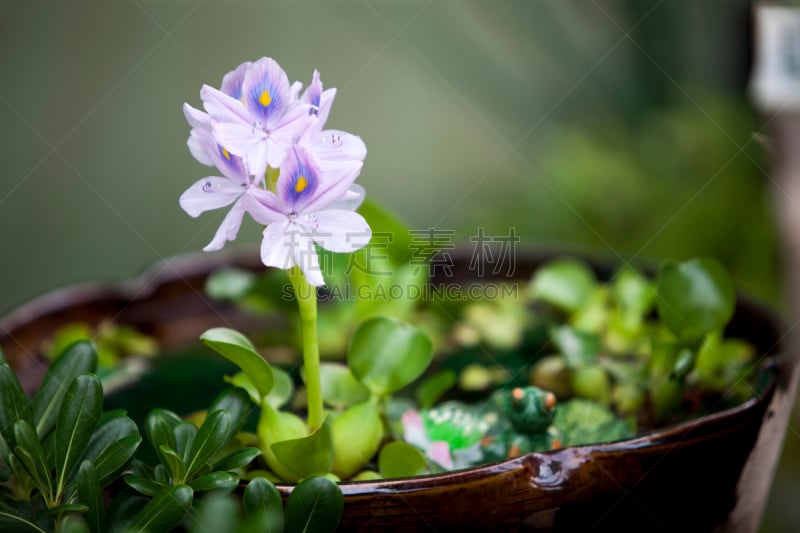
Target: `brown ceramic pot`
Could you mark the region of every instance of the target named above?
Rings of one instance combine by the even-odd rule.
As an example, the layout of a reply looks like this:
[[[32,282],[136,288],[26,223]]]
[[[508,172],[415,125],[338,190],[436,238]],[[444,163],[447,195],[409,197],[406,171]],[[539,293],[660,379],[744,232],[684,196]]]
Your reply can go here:
[[[651,531],[754,531],[758,528],[782,441],[796,386],[796,360],[785,352],[782,325],[770,314],[752,303],[740,301],[729,330],[755,344],[765,356],[766,385],[760,395],[737,407],[633,439],[607,444],[573,447],[545,453],[533,453],[492,465],[444,474],[386,481],[340,483],[346,502],[341,527],[345,530],[424,530]],[[203,330],[223,324],[251,331],[256,325],[252,317],[205,297],[202,290],[207,275],[224,264],[259,270],[258,255],[247,249],[236,253],[184,257],[155,265],[144,276],[122,285],[84,285],[47,294],[0,319],[0,345],[28,391],[35,389],[45,370],[40,343],[66,322],[98,323],[109,319],[132,326],[156,338],[166,350],[193,344]],[[517,277],[525,280],[539,264],[553,255],[517,256]],[[461,263],[462,283],[470,280],[465,261]]]

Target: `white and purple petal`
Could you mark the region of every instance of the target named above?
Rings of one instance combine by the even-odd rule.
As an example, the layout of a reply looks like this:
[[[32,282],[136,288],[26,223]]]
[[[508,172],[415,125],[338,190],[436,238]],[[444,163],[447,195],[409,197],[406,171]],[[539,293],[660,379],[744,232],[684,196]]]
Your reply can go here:
[[[274,59],[264,57],[260,59],[251,65],[246,71],[242,88],[242,99],[251,116],[268,128],[274,126],[281,117],[290,103],[291,90],[287,75]]]
[[[307,215],[306,219],[301,222],[308,231],[311,238],[323,248],[330,251],[340,253],[350,253],[367,245],[372,235],[371,229],[365,219],[359,214],[353,211],[345,210],[326,210]]]
[[[243,188],[225,177],[209,176],[197,181],[182,194],[179,200],[180,207],[192,217],[196,217],[206,211],[222,208],[235,202],[244,192]]]
[[[207,246],[202,249],[207,252],[221,250],[227,241],[233,241],[237,235],[245,212],[244,207],[240,201],[236,201],[224,218],[211,242]]]
[[[237,100],[240,100],[242,93],[242,88],[246,71],[253,64],[250,62],[245,62],[237,67],[236,69],[226,74],[223,78],[220,90],[226,94]]]
[[[242,124],[252,127],[254,120],[242,102],[208,85],[204,85],[201,89],[201,98],[207,111],[211,118],[212,122],[218,122]]]

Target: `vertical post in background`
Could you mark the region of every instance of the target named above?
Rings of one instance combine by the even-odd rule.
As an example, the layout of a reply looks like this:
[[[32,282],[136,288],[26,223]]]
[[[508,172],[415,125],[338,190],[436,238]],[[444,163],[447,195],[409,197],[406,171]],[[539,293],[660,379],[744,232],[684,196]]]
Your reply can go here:
[[[758,439],[768,441],[771,448],[777,452],[782,445],[798,383],[797,356],[800,351],[800,6],[779,5],[774,2],[758,1],[754,5],[755,37],[754,64],[750,90],[770,139],[770,183],[787,278],[783,284],[789,289],[788,300],[791,312],[784,338],[784,358],[781,364],[787,367],[786,379],[779,385],[771,409],[775,416],[765,424]],[[762,463],[768,467],[759,472],[744,472],[737,488],[739,492],[751,492],[764,495],[757,513],[748,515],[751,520],[762,515],[780,453],[773,453],[774,460]],[[742,523],[742,530],[756,531],[760,525],[756,523]],[[742,510],[734,509],[734,516]]]

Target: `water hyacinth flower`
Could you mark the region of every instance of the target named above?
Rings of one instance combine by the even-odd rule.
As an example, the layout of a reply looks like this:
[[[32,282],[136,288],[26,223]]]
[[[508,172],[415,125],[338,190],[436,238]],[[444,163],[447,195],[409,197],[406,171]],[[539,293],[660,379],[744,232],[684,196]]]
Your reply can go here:
[[[366,147],[360,137],[343,131],[324,129],[337,89],[323,90],[319,72],[314,70],[311,84],[301,93],[303,85],[297,82],[290,86],[286,74],[273,59],[263,58],[255,62],[246,62],[224,76],[220,90],[204,85],[201,91],[205,112],[184,104],[184,113],[192,129],[187,143],[193,156],[203,164],[216,167],[223,176],[209,176],[196,182],[181,197],[180,206],[194,218],[207,210],[232,206],[213,239],[204,250],[217,250],[236,237],[245,213],[266,227],[261,249],[264,265],[287,269],[297,265],[304,272],[309,283],[319,286],[324,284],[315,245],[336,252],[352,252],[367,244],[372,233],[365,220],[355,212],[364,197],[364,189],[353,183],[359,174],[366,154]],[[275,170],[268,184],[265,176],[269,167]]]
[[[252,174],[264,175],[268,166],[279,168],[286,154],[298,137],[309,125],[307,119],[311,106],[301,104],[299,100],[292,99],[291,88],[286,74],[272,58],[263,58],[253,63],[241,66],[234,72],[238,74],[243,69],[242,84],[238,86],[238,76],[231,76],[228,89],[229,94],[206,85],[201,90],[201,97],[210,116],[215,137],[232,153],[247,158]]]
[[[276,186],[276,194],[269,191],[268,196],[258,198],[274,218],[264,231],[261,252],[262,261],[265,265],[286,269],[297,265],[304,273],[308,282],[319,287],[324,283],[314,243],[327,250],[334,252],[352,252],[366,245],[371,237],[371,230],[365,219],[353,210],[360,204],[360,195],[350,187],[358,175],[361,164],[346,163],[337,165],[328,164],[323,172],[306,151],[296,146],[283,162]]]
[[[201,113],[187,105],[184,110],[189,122],[197,124],[192,130],[188,144],[195,158],[202,163],[215,166],[223,176],[207,176],[197,181],[182,194],[179,200],[180,205],[191,217],[196,217],[206,211],[228,206],[232,206],[210,243],[205,247],[203,251],[215,251],[221,249],[227,241],[235,239],[242,222],[243,216],[247,211],[258,223],[267,224],[271,219],[264,215],[262,204],[256,200],[268,193],[259,186],[264,179],[253,179],[243,159],[232,154],[215,140],[210,129]]]

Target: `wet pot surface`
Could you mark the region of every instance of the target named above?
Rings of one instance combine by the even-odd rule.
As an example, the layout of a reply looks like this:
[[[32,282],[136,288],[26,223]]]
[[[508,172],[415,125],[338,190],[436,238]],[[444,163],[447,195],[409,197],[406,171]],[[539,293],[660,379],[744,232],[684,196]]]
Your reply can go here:
[[[790,411],[796,380],[794,358],[782,353],[780,323],[756,305],[740,301],[729,330],[756,345],[762,354],[768,355],[766,384],[759,395],[737,407],[626,441],[528,454],[508,461],[448,474],[376,482],[340,483],[346,499],[342,528],[346,530],[445,530],[468,527],[504,530],[580,531],[597,530],[727,530],[754,531],[758,527]],[[126,284],[110,286],[88,285],[48,294],[0,319],[0,345],[28,391],[35,389],[46,367],[39,351],[42,339],[48,339],[59,327],[71,322],[97,323],[110,319],[156,337],[166,351],[195,343],[200,332],[223,323],[248,331],[258,326],[254,318],[203,296],[204,278],[224,264],[259,270],[258,255],[248,251],[235,254],[185,257],[156,265],[142,277]],[[517,277],[524,279],[551,254],[518,258]]]

